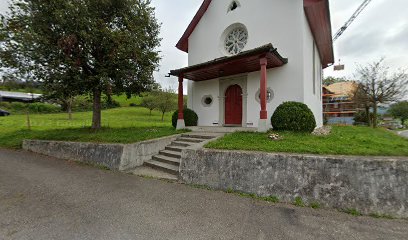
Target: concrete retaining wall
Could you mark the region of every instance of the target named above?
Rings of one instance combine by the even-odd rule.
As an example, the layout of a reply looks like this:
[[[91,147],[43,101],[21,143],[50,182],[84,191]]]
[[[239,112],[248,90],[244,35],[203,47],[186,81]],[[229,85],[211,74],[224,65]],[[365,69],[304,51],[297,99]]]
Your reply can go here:
[[[62,159],[72,160],[86,162],[100,165],[108,167],[114,170],[128,170],[142,165],[145,161],[150,160],[153,155],[156,155],[169,144],[176,139],[177,136],[172,136],[131,144],[107,144],[91,143],[69,142],[50,141],[30,140],[25,140],[23,143],[23,149],[37,153]]]
[[[326,207],[332,207],[342,209],[356,209],[365,214],[376,213],[408,218],[408,158],[402,158],[322,156],[305,155],[277,154],[207,150],[185,150],[182,155],[181,170],[181,179],[187,183],[204,185],[223,190],[229,189],[256,194],[260,196],[278,196],[281,201],[293,202],[296,197],[301,197],[305,203],[317,202]]]

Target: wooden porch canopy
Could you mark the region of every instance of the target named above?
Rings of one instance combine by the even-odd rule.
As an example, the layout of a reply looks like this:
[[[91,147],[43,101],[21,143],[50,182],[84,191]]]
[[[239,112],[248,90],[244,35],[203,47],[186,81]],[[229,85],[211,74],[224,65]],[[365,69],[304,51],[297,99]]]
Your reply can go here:
[[[170,75],[180,77],[194,81],[202,81],[235,75],[238,74],[250,72],[260,71],[260,58],[267,58],[267,67],[268,69],[282,66],[288,62],[288,58],[283,58],[271,44],[268,44],[261,47],[239,53],[239,54],[233,56],[217,58],[217,59],[200,64],[195,65],[180,69],[170,71]]]

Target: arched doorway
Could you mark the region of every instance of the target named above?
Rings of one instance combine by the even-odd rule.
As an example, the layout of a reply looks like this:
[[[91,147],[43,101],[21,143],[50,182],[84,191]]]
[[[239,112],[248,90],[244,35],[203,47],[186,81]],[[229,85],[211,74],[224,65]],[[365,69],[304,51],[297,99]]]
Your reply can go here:
[[[243,110],[242,99],[242,88],[238,85],[233,85],[229,87],[228,87],[225,93],[225,125],[237,125],[242,126],[242,114]]]

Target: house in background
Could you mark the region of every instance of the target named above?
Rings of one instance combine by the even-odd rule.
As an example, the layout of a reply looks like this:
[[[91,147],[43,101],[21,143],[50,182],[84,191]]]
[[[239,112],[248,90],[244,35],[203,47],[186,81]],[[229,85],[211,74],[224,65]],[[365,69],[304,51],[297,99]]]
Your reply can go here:
[[[323,110],[324,118],[328,124],[342,124],[351,125],[354,123],[354,119],[355,115],[358,111],[356,103],[352,99],[353,94],[357,88],[358,84],[354,82],[340,82],[327,86],[323,86]]]
[[[270,119],[276,108],[285,101],[295,101],[307,104],[314,114],[319,127],[323,125],[322,102],[322,70],[334,62],[329,4],[328,0],[205,0],[177,44],[177,48],[188,53],[188,67],[171,71],[170,75],[179,77],[179,119],[177,128],[184,128],[183,111],[183,97],[184,79],[188,80],[186,85],[188,89],[188,106],[198,114],[200,126],[229,126],[254,127],[263,133],[271,127]]]
[[[0,91],[0,103],[1,101],[8,102],[15,102],[32,103],[38,101],[39,101],[42,96],[42,94],[26,93],[20,92]]]

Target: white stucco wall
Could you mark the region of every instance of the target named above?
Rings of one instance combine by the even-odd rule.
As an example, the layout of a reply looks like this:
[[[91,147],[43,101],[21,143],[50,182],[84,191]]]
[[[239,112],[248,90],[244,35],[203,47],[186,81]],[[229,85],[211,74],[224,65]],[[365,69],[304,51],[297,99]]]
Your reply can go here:
[[[192,34],[189,39],[189,66],[194,65],[225,56],[222,47],[222,41],[221,36],[227,27],[236,23],[240,23],[246,26],[249,36],[248,42],[244,50],[249,50],[270,43],[274,45],[282,56],[289,59],[289,63],[282,67],[268,70],[268,85],[274,92],[274,98],[267,106],[269,120],[278,105],[285,101],[297,101],[307,103],[315,114],[318,123],[320,126],[321,105],[318,98],[320,91],[316,85],[316,95],[313,95],[312,66],[313,39],[311,35],[303,9],[303,0],[292,0],[288,1],[276,0],[239,0],[241,7],[232,12],[226,12],[232,0],[214,0]],[[212,126],[219,117],[220,96],[219,79],[201,82],[188,82],[188,91],[189,97],[188,106],[196,111],[199,116],[199,126]],[[260,105],[255,99],[255,95],[259,88],[260,72],[247,73],[247,122],[257,128],[259,117]],[[214,102],[211,107],[203,107],[201,100],[204,95],[213,95]],[[317,54],[316,61],[320,61]]]
[[[321,127],[323,125],[322,102],[322,97],[321,93],[322,85],[322,67],[319,52],[314,40],[313,36],[306,18],[304,15],[303,22],[303,46],[304,68],[304,76],[303,74],[304,82],[304,103],[308,105],[313,112],[315,116],[316,122],[318,127]]]
[[[218,79],[214,80],[199,82],[194,82],[194,94],[192,98],[193,102],[193,107],[191,108],[196,111],[199,116],[199,120],[198,125],[201,126],[217,126],[218,121],[219,117],[218,112],[219,114],[219,97],[218,99],[219,91],[219,83]],[[209,106],[204,106],[202,103],[202,98],[209,95],[213,97],[213,103]]]
[[[281,67],[268,70],[268,80],[267,87],[272,89],[274,93],[273,99],[268,103],[267,102],[268,120],[269,120],[277,107],[283,102],[288,101],[303,101],[301,94],[296,94],[296,90],[291,95],[291,88],[297,88],[297,86],[288,84],[287,71],[288,65]],[[256,99],[256,94],[260,88],[260,72],[255,72],[248,74],[248,123],[253,123],[257,128],[260,115],[260,103]]]

